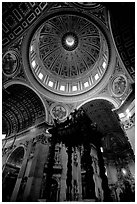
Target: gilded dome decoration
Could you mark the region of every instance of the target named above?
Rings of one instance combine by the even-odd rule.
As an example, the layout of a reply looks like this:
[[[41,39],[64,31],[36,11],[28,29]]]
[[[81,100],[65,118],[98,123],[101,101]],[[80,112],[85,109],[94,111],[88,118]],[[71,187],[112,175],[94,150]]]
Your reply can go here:
[[[103,34],[96,25],[87,19],[83,17],[76,15],[72,15],[65,14],[61,15],[58,15],[47,20],[36,30],[32,38],[30,45],[30,55],[29,57],[32,71],[36,79],[47,89],[57,94],[64,95],[77,95],[85,92],[89,90],[95,86],[99,82],[103,76],[107,68],[109,54],[108,51],[108,46],[105,38]]]

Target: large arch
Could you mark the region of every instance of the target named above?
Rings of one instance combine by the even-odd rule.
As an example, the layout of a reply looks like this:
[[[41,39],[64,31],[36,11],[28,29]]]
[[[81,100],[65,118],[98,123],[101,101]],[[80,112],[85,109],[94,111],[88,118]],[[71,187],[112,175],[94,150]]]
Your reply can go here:
[[[117,107],[109,101],[102,99],[94,99],[89,101],[88,101],[79,106],[78,109],[81,108],[83,109],[91,120],[92,122],[97,124],[98,131],[100,131],[102,136],[101,141],[101,145],[103,145],[104,151],[106,154],[104,155],[108,156],[109,155],[113,160],[115,153],[120,154],[125,151],[128,151],[131,147],[127,137],[126,136],[121,125],[119,118],[116,112],[114,111],[113,110]],[[109,152],[110,154],[107,153]]]
[[[46,112],[45,116],[45,120],[48,121],[48,113],[47,108],[45,102],[39,93],[40,92],[38,92],[31,86],[27,83],[22,81],[14,80],[9,80],[8,82],[4,84],[4,89],[5,89],[14,84],[18,84],[23,85],[29,88],[37,94],[41,101],[45,109],[45,114]]]
[[[108,102],[112,104],[112,109],[117,109],[119,106],[118,102],[114,99],[110,97],[100,96],[96,96],[98,97],[94,97],[84,101],[85,102],[79,103],[81,104],[77,106],[77,110],[78,109],[84,105],[92,101],[97,100],[101,100],[101,99]]]
[[[35,124],[43,121],[48,120],[48,112],[45,104],[41,97],[36,92],[34,89],[22,82],[15,81],[11,81],[4,85],[3,93],[3,107],[2,105],[3,111],[3,132],[9,135],[15,134],[28,128]],[[9,130],[10,127],[10,132]]]

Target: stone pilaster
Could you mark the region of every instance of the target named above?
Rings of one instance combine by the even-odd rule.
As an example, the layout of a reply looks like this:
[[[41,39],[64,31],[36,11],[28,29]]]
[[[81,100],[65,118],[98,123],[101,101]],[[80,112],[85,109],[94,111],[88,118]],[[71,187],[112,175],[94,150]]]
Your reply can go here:
[[[31,164],[29,173],[25,189],[23,197],[23,201],[37,201],[40,195],[40,191],[42,182],[43,175],[44,165],[48,158],[49,149],[49,145],[48,143],[46,144],[41,143],[41,139],[38,139],[36,145],[34,153],[32,160],[32,164]],[[45,136],[43,135],[43,137],[47,137]]]
[[[18,194],[22,179],[24,176],[26,169],[29,156],[31,151],[32,141],[33,140],[30,140],[28,146],[25,157],[22,164],[21,168],[19,172],[17,180],[12,194],[11,199],[10,201],[13,202],[15,202],[17,198]]]

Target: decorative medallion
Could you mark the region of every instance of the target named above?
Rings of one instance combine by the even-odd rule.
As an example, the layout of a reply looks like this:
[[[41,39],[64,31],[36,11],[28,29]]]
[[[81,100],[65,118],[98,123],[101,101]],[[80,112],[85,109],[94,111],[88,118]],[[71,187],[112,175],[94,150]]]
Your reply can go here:
[[[37,80],[42,86],[50,91],[60,95],[77,95],[87,91],[94,87],[97,83],[101,80],[105,73],[107,68],[109,57],[109,52],[107,42],[103,34],[96,25],[86,18],[76,15],[70,15],[66,14],[58,15],[44,21],[36,31],[35,31],[30,44],[29,54],[29,58],[31,69],[33,74]]]
[[[11,76],[15,74],[17,70],[18,66],[18,60],[17,53],[14,51],[8,51],[4,54],[2,62],[3,73],[7,76]]]
[[[54,119],[58,119],[58,120],[62,121],[68,116],[68,112],[67,108],[63,105],[57,104],[53,104],[51,107],[50,112],[52,116]]]
[[[127,79],[125,75],[118,75],[120,76],[116,76],[112,79],[111,86],[111,90],[114,96],[115,95],[117,97],[119,97],[123,95],[127,89]]]

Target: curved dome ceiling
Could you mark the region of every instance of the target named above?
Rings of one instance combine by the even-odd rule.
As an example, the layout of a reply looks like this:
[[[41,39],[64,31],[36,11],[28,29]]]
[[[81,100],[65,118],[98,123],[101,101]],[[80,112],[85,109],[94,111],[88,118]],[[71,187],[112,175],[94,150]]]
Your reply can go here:
[[[85,92],[89,90],[95,86],[101,79],[105,73],[107,67],[109,55],[107,42],[103,34],[96,25],[87,19],[78,15],[62,14],[51,18],[46,20],[35,32],[31,40],[29,51],[29,59],[31,67],[33,74],[39,83],[45,88],[57,94],[64,95],[77,95]]]

